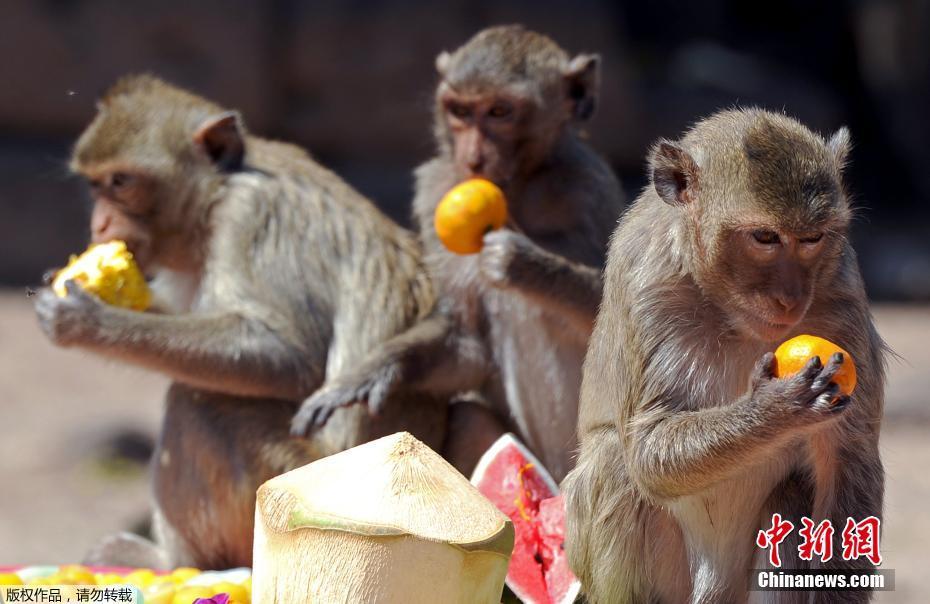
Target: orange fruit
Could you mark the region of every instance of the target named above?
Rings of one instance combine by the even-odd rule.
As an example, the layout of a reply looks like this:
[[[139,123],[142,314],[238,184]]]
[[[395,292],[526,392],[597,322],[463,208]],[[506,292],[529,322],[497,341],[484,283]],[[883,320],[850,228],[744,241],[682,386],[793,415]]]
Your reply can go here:
[[[507,220],[507,206],[503,191],[492,182],[478,177],[463,182],[451,189],[442,199],[436,209],[434,223],[437,235],[447,249],[456,254],[471,254],[479,252],[482,248],[484,235],[489,231],[501,228]]]
[[[856,369],[851,355],[839,346],[823,338],[810,335],[800,335],[784,342],[775,351],[776,364],[775,373],[776,377],[784,377],[792,375],[801,370],[812,357],[818,356],[822,364],[826,365],[833,354],[839,352],[843,354],[844,360],[839,370],[831,380],[839,386],[841,394],[848,395],[854,390],[856,383]]]

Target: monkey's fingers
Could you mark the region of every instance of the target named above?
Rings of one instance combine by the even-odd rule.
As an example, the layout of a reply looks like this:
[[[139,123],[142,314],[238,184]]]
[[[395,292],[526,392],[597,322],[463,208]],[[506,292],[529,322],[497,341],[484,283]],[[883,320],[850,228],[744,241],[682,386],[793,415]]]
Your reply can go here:
[[[92,296],[75,280],[69,278],[64,284],[68,297],[81,298],[89,300],[93,300]]]
[[[325,390],[318,391],[306,399],[292,421],[292,428],[291,433],[296,436],[304,436],[325,425],[332,415],[338,408],[350,405],[364,398],[349,393],[345,388],[331,387]]]
[[[752,383],[754,387],[767,380],[774,378],[775,362],[775,357],[773,353],[769,352],[763,355],[757,362],[752,373]]]
[[[817,375],[819,375],[823,367],[822,363],[818,355],[810,358],[805,365],[794,377],[795,382],[805,385],[811,384]]]
[[[43,273],[42,278],[42,283],[45,285],[51,285],[55,277],[61,270],[60,266],[59,268],[52,268],[48,269]]]
[[[833,402],[832,409],[833,412],[836,413],[842,412],[849,404],[851,400],[851,395],[842,395]]]
[[[813,384],[817,376],[820,374],[823,366],[818,356],[810,358],[801,370],[790,376],[785,378],[785,391],[789,399],[794,401],[803,407],[810,407],[813,401],[827,386],[815,390]]]
[[[45,288],[38,293],[35,302],[35,309],[40,325],[45,333],[51,337],[50,327],[53,323],[55,312],[55,306],[57,302],[57,297],[51,289]]]
[[[382,371],[380,376],[371,383],[367,390],[367,399],[370,415],[379,415],[383,410],[390,396],[394,392],[398,379],[398,371],[393,367],[387,367]]]
[[[811,409],[821,414],[832,414],[842,410],[846,405],[847,401],[837,410],[835,402],[839,396],[840,392],[838,384],[830,383],[822,392],[813,398],[810,405]]]
[[[316,428],[325,425],[326,421],[331,413],[324,408],[317,406],[312,406],[305,403],[291,421],[291,435],[297,437],[307,437]]]
[[[831,381],[841,367],[844,361],[844,355],[840,352],[835,352],[830,358],[828,362],[815,378],[811,387],[815,392],[822,391]]]

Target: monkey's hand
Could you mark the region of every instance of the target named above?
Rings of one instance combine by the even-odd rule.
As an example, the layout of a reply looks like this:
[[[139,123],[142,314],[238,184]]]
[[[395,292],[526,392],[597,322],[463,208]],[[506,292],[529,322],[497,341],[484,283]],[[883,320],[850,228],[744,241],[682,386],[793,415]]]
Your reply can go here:
[[[539,255],[545,253],[526,236],[521,233],[506,229],[499,229],[488,233],[484,236],[482,249],[479,256],[479,266],[482,274],[487,282],[498,287],[505,287],[519,284],[524,273],[531,269]]]
[[[323,426],[337,409],[357,403],[367,401],[369,413],[375,416],[381,412],[388,398],[396,389],[400,381],[400,372],[396,364],[389,363],[374,371],[366,374],[361,378],[343,378],[323,386],[303,402],[291,422],[291,434],[295,436],[308,436],[315,429]]]
[[[773,353],[766,353],[759,361],[754,369],[752,387],[751,402],[766,410],[777,409],[786,411],[790,417],[796,417],[805,423],[813,423],[838,416],[848,405],[851,398],[847,395],[840,395],[839,385],[831,381],[841,367],[844,360],[842,353],[834,353],[824,367],[818,357],[814,357],[796,374],[783,378],[774,377],[775,360]]]
[[[602,279],[600,269],[575,262],[544,249],[524,234],[508,230],[497,230],[484,235],[484,245],[478,259],[480,270],[485,281],[493,287],[510,290],[533,300],[539,305],[575,322],[579,329],[590,332],[601,299],[602,289]]]
[[[43,288],[36,297],[35,307],[41,329],[55,345],[68,347],[88,343],[99,330],[102,315],[105,310],[103,302],[83,289],[75,282],[70,280],[65,283],[67,295],[62,298],[57,296],[50,286]]]
[[[62,266],[48,269],[43,273],[42,278],[42,285],[50,286],[54,280],[55,276],[62,270]]]

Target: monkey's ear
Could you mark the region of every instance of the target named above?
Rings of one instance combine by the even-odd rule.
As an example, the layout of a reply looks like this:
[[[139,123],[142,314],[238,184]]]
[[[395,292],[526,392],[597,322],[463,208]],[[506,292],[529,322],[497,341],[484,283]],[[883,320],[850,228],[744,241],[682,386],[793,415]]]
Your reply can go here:
[[[573,58],[563,70],[567,100],[569,104],[571,116],[575,119],[583,121],[589,119],[594,115],[599,88],[600,55],[595,54],[582,54]]]
[[[833,134],[827,144],[828,148],[832,154],[839,169],[842,170],[847,162],[851,146],[850,134],[848,128],[843,126]]]
[[[206,153],[213,163],[223,170],[232,171],[241,168],[244,152],[244,137],[239,116],[237,112],[225,112],[208,117],[198,128],[194,134],[193,139],[195,144]]]
[[[670,205],[683,205],[694,201],[698,184],[699,168],[691,155],[677,144],[661,139],[654,147],[650,155],[651,176],[653,185],[661,198]]]
[[[435,61],[435,65],[436,69],[440,76],[445,77],[451,58],[450,53],[443,51],[436,57]]]

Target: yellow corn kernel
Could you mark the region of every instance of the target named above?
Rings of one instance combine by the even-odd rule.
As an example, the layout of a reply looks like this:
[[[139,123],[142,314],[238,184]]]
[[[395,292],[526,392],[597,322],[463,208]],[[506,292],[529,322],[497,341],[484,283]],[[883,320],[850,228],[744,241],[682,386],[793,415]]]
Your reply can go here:
[[[107,243],[92,245],[80,256],[72,256],[67,267],[58,272],[51,286],[59,297],[66,297],[65,281],[74,280],[87,291],[96,295],[108,304],[141,311],[147,309],[151,302],[151,293],[143,275],[130,252],[123,241],[112,241]]]

